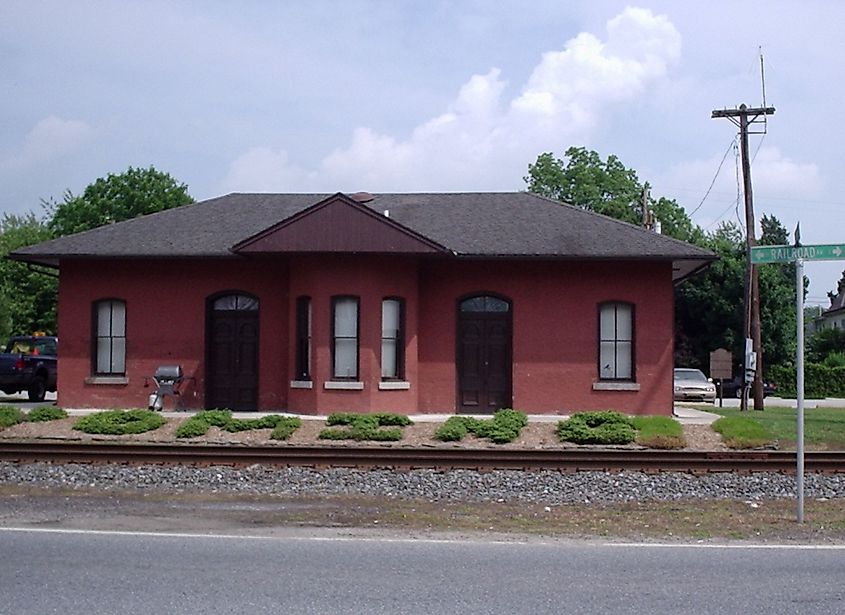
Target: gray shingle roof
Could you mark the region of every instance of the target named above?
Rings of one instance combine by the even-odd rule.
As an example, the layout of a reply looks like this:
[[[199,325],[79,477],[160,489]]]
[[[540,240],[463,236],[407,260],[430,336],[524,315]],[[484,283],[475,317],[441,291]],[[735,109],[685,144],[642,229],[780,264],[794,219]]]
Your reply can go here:
[[[378,194],[364,205],[380,213],[388,209],[391,220],[443,246],[458,256],[477,257],[529,257],[577,259],[673,260],[677,277],[681,277],[713,260],[715,256],[707,250],[610,218],[524,192],[506,193],[434,193]],[[243,194],[235,193],[53,240],[18,250],[11,255],[14,259],[55,266],[64,258],[95,257],[156,258],[189,257],[235,257],[230,250],[236,244],[331,196],[327,194]]]

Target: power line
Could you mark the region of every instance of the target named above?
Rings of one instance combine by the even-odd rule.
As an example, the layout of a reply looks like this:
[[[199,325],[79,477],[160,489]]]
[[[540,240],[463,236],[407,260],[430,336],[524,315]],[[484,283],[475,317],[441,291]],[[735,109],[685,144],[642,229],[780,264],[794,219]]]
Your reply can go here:
[[[709,186],[699,204],[693,211],[688,214],[690,218],[702,207],[709,195],[716,182],[728,154],[735,145],[736,141],[736,137],[734,137],[729,144],[719,164],[715,174]]]

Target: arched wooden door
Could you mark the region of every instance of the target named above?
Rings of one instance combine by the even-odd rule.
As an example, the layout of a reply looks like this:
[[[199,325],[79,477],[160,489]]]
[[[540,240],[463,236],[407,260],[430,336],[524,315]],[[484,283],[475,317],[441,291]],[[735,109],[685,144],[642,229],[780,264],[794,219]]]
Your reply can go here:
[[[244,411],[254,411],[257,407],[258,378],[259,318],[259,303],[257,298],[244,294],[228,294],[211,299],[208,304],[207,331],[206,407]]]
[[[487,295],[481,295],[464,299],[458,303],[457,361],[458,371],[458,411],[465,413],[493,413],[498,410],[512,406],[512,319],[510,302],[498,297]]]

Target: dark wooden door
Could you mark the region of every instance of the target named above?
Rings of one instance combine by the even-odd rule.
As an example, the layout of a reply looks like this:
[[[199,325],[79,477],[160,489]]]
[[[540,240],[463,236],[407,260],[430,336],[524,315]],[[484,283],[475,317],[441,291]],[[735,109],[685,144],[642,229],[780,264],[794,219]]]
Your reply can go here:
[[[257,309],[215,309],[213,304],[209,314],[209,326],[206,407],[244,411],[253,411],[257,408],[258,372],[259,313]]]
[[[504,311],[505,302],[497,299],[499,311],[479,311],[485,304],[463,302],[459,310],[457,359],[458,371],[458,411],[466,413],[493,413],[497,410],[512,406],[511,319],[510,311]]]

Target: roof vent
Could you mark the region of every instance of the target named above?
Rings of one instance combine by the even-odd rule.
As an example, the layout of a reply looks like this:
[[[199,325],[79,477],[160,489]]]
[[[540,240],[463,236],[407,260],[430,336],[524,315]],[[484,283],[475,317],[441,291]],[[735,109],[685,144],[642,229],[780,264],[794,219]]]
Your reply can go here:
[[[357,202],[362,203],[366,203],[371,201],[374,199],[373,195],[367,192],[357,192],[348,196],[352,199]]]
[[[384,212],[384,216],[387,218],[391,217],[390,216],[390,211],[389,209],[385,209]]]

